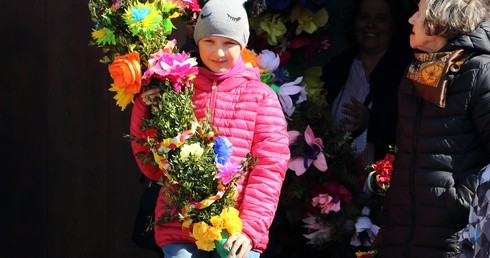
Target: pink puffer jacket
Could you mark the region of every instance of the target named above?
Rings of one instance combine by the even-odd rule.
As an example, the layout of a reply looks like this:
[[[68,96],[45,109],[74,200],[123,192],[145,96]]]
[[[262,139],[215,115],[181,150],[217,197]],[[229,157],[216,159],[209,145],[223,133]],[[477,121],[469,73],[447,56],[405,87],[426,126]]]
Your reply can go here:
[[[268,230],[274,217],[290,154],[288,144],[288,137],[285,119],[276,94],[270,87],[260,82],[258,70],[249,68],[231,77],[219,82],[207,78],[200,73],[195,80],[195,90],[193,102],[196,107],[195,114],[198,119],[204,118],[208,109],[212,111],[212,122],[219,128],[220,134],[228,138],[233,145],[232,160],[237,161],[244,159],[247,153],[251,151],[254,156],[258,158],[258,163],[254,168],[239,184],[239,193],[237,205],[243,222],[243,232],[252,239],[253,251],[264,252],[268,242]],[[155,235],[157,243],[161,246],[172,243],[194,242],[187,229],[183,228],[179,222],[171,222],[155,227]],[[131,134],[137,136],[141,134],[140,127],[143,119],[150,115],[148,106],[144,104],[140,98],[136,96],[131,119]],[[150,179],[157,180],[163,175],[156,165],[142,164],[140,160],[135,158],[142,172]],[[156,213],[156,219],[162,212],[162,192],[157,202]],[[133,151],[135,154],[145,149],[132,141]]]

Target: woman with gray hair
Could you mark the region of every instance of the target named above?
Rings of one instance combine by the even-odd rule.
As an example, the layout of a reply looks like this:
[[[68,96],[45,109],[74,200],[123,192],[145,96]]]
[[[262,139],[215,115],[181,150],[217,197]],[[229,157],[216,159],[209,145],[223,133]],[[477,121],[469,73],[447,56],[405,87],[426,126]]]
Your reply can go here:
[[[375,247],[378,251],[379,257],[454,257],[461,253],[459,237],[468,220],[469,209],[476,188],[477,176],[480,170],[490,162],[490,18],[490,5],[487,0],[421,0],[418,5],[418,11],[409,19],[412,29],[410,44],[415,51],[415,57],[408,68],[406,77],[401,82],[398,94],[399,109],[397,132],[397,151],[394,171],[391,180],[391,186],[386,195],[384,205],[387,217],[376,239]]]

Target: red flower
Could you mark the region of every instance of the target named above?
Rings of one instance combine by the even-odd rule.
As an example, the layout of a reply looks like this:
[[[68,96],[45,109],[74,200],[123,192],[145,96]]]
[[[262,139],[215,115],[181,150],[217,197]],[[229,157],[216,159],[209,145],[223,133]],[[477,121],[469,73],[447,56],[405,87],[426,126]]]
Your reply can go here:
[[[384,159],[377,162],[371,166],[374,170],[376,174],[376,182],[380,187],[384,189],[388,187],[390,183],[390,180],[393,169],[393,163],[395,156],[392,154],[386,154],[385,158]]]
[[[352,199],[352,196],[350,192],[343,186],[337,182],[333,181],[329,181],[322,184],[317,187],[314,192],[315,192],[314,196],[327,193],[329,196],[333,197],[332,202],[336,202],[341,201],[346,203],[350,203]]]

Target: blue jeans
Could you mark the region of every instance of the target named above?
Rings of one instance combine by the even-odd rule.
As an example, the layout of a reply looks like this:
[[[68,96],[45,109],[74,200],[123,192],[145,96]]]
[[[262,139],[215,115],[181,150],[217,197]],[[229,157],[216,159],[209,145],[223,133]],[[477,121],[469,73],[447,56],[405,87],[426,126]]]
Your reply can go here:
[[[173,244],[169,244],[162,247],[162,249],[165,258],[220,258],[220,257],[217,251],[212,251],[210,252],[197,249],[197,247],[195,244],[181,243],[177,243]],[[247,258],[260,258],[260,253],[254,251],[250,251],[247,256]]]

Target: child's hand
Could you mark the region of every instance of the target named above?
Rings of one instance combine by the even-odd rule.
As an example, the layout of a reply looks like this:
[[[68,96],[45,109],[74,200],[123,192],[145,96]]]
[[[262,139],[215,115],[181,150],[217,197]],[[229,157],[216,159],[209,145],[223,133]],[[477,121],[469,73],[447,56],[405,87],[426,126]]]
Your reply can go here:
[[[251,240],[246,234],[242,233],[237,233],[239,234],[232,235],[227,241],[224,246],[225,249],[230,247],[231,246],[233,247],[232,248],[228,256],[228,257],[233,258],[233,257],[240,258],[245,258],[247,257],[249,252],[252,248],[252,245]],[[236,252],[239,250],[238,255]]]
[[[160,90],[157,88],[152,88],[154,89],[150,89],[141,93],[141,95],[140,95],[143,101],[146,105],[151,105],[152,103],[159,94]]]

